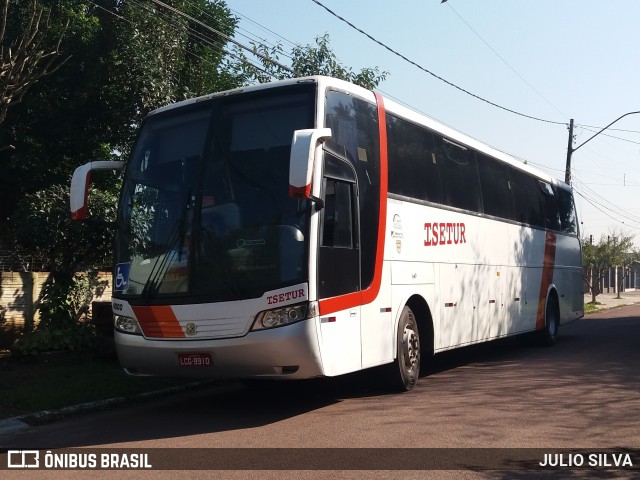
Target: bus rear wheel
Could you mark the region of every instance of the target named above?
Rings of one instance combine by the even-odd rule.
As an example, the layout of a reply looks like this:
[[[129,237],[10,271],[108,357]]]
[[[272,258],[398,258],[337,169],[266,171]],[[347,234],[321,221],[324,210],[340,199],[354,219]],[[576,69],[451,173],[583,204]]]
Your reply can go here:
[[[545,346],[551,346],[555,344],[557,340],[559,327],[559,317],[557,303],[554,298],[550,297],[547,302],[545,313],[545,324],[544,328],[540,333],[540,343]]]
[[[402,312],[396,333],[397,353],[395,361],[387,366],[387,383],[390,388],[397,391],[409,391],[413,389],[417,382],[420,370],[420,340],[418,328],[414,313],[409,306],[405,306]]]

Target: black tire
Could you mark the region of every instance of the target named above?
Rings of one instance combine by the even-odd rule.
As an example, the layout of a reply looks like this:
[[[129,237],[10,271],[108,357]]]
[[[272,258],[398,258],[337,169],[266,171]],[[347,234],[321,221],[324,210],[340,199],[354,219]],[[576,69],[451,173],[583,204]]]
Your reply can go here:
[[[545,324],[544,329],[539,332],[540,343],[544,346],[554,346],[557,340],[559,328],[559,316],[557,302],[552,296],[547,301],[545,312]]]
[[[386,382],[388,387],[395,391],[409,391],[413,389],[417,382],[420,371],[420,338],[417,323],[414,315],[411,309],[407,306],[405,306],[400,317],[396,334],[397,350],[397,356],[393,363],[386,366]]]

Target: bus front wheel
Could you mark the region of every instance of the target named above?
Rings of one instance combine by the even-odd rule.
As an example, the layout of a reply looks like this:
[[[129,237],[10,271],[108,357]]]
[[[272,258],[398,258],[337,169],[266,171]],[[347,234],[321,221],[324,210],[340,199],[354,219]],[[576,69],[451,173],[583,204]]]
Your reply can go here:
[[[405,306],[401,314],[396,334],[397,352],[395,361],[387,366],[387,376],[388,384],[393,390],[404,391],[409,391],[413,389],[417,382],[419,376],[420,366],[420,338],[417,323],[413,312],[410,307]]]

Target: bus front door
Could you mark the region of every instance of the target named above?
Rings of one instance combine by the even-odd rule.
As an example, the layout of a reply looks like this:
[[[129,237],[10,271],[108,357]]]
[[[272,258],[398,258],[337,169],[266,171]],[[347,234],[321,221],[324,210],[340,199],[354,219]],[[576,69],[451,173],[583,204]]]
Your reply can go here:
[[[324,206],[321,216],[318,262],[318,296],[320,300],[320,329],[321,333],[320,346],[324,370],[326,375],[332,376],[359,370],[362,364],[361,357],[361,321],[359,296],[360,284],[360,256],[357,231],[357,200],[355,180],[345,179],[343,175],[338,175],[343,178],[323,177]]]

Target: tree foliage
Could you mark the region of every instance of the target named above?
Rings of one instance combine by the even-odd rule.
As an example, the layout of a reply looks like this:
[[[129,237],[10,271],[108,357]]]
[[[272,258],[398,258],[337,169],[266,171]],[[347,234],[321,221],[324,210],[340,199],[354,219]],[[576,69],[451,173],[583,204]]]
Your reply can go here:
[[[634,246],[634,236],[620,233],[616,235],[602,236],[596,245],[585,239],[583,242],[583,258],[584,278],[590,288],[592,296],[592,302],[596,302],[596,296],[603,292],[601,288],[603,279],[607,276],[610,268],[615,267],[625,267],[631,264],[635,260],[640,260],[640,253]]]
[[[149,0],[135,2],[124,2],[118,11],[131,23],[119,22],[114,26],[116,43],[111,53],[112,64],[110,69],[113,79],[109,84],[110,92],[120,103],[128,108],[125,117],[129,120],[130,134],[123,137],[116,147],[126,152],[133,140],[132,135],[150,110],[178,101],[238,86],[238,80],[220,72],[224,54],[225,37],[233,33],[236,23],[225,3],[219,0],[175,0],[167,3],[185,15],[181,15]]]
[[[56,47],[60,34],[65,33],[58,49],[73,56],[52,75],[33,85],[20,104],[11,109],[0,131],[0,145],[11,145],[15,148],[0,151],[0,224],[8,218],[22,196],[48,187],[53,184],[67,185],[70,175],[76,167],[88,161],[106,159],[120,153],[126,157],[143,117],[152,109],[190,97],[237,86],[239,81],[226,74],[220,74],[225,39],[201,25],[162,8],[150,0],[131,2],[119,0],[37,0],[50,9],[49,30],[51,35],[42,38],[41,47],[46,50]],[[236,21],[221,0],[166,0],[170,4],[225,35],[232,35]],[[26,15],[16,15],[8,20],[6,41],[11,42],[23,31]]]
[[[71,220],[69,209],[69,188],[62,185],[54,185],[43,190],[25,195],[20,201],[11,219],[12,236],[19,246],[28,250],[44,260],[44,271],[59,272],[70,276],[75,272],[95,268],[111,266],[112,248],[112,227],[110,222],[115,222],[117,197],[112,191],[91,187],[89,194],[89,210],[93,217],[103,219],[99,221],[91,221],[84,223]]]
[[[40,319],[37,329],[28,324],[15,346],[15,352],[29,354],[47,350],[66,349],[73,350],[91,346],[96,334],[90,321],[89,310],[92,298],[105,288],[104,282],[99,281],[93,269],[103,266],[107,268],[111,264],[112,234],[110,225],[105,222],[93,222],[85,224],[72,221],[69,214],[69,190],[66,186],[54,185],[46,189],[23,196],[11,220],[12,236],[16,244],[43,259],[45,270],[50,272],[36,303]],[[113,193],[91,187],[89,202],[90,211],[110,221],[115,221],[116,198]],[[88,271],[84,276],[75,272]]]
[[[247,83],[262,83],[270,81],[275,78],[280,79],[305,76],[322,75],[330,76],[352,82],[365,88],[370,89],[377,87],[379,83],[385,80],[389,73],[385,71],[380,71],[378,67],[365,67],[356,72],[352,68],[342,65],[330,47],[330,39],[328,34],[316,37],[316,45],[296,46],[290,52],[291,67],[281,64],[281,57],[285,55],[281,43],[271,48],[263,44],[253,44],[253,55],[261,65],[256,65],[240,48],[236,48],[234,53],[236,58],[228,63],[228,68]]]

